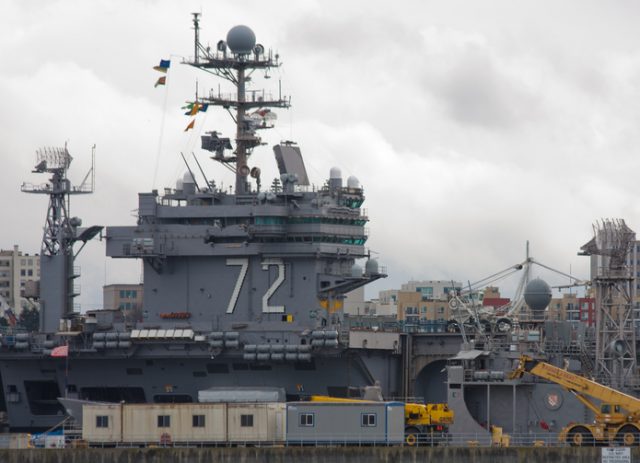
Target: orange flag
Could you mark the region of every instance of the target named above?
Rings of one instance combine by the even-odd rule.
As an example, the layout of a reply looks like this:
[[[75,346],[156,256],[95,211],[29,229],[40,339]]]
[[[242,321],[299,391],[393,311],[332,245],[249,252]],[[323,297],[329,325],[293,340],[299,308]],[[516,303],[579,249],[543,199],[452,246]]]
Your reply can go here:
[[[195,119],[191,121],[185,129],[184,132],[185,132],[189,130],[194,128],[195,120]]]
[[[194,103],[189,114],[191,116],[193,116],[197,114],[200,109],[200,105],[196,102],[197,103]]]

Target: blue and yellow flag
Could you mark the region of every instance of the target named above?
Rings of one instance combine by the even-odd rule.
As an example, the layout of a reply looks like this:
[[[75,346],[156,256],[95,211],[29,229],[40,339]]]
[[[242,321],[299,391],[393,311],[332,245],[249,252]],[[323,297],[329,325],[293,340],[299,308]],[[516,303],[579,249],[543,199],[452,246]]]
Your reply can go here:
[[[159,65],[153,68],[154,70],[166,73],[170,66],[170,60],[161,60]]]

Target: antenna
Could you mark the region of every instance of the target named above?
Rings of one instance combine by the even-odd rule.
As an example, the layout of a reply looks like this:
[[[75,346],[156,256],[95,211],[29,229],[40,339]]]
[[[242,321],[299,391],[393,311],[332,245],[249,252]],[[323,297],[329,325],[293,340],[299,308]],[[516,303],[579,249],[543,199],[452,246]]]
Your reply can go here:
[[[192,151],[192,155],[196,163],[197,164],[202,175],[209,190],[213,191],[213,186],[209,181],[206,176],[197,158],[193,152]]]
[[[199,39],[199,19],[200,13],[192,13],[193,17],[194,31],[195,40],[194,41],[194,63],[197,64],[199,63],[199,50],[200,46]]]
[[[83,180],[78,188],[82,191],[94,192],[95,184],[95,155],[96,147],[95,143],[92,147],[92,162],[91,167],[83,179]],[[87,186],[87,181],[90,177],[90,186]]]

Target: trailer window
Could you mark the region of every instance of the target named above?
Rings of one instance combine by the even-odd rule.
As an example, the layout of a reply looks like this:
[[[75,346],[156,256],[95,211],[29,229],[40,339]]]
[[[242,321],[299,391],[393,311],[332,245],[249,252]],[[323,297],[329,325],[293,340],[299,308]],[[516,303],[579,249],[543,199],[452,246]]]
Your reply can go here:
[[[192,426],[195,427],[205,427],[205,415],[193,415],[192,418]]]
[[[168,415],[158,415],[157,423],[158,427],[170,427],[170,416]]]
[[[108,428],[109,426],[109,416],[102,416],[98,415],[100,416],[96,416],[96,427],[99,428]]]
[[[253,415],[241,415],[241,427],[253,427]]]
[[[361,415],[362,419],[361,425],[364,427],[375,427],[376,425],[376,414],[371,414],[365,413]]]
[[[314,414],[312,413],[304,413],[300,414],[300,426],[303,427],[313,427],[314,425]]]

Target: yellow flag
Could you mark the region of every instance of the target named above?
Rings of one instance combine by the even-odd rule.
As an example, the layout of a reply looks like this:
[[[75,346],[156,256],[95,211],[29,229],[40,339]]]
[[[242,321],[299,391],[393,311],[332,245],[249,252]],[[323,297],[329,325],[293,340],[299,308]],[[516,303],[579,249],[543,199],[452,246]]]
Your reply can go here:
[[[194,103],[189,114],[191,116],[193,116],[197,114],[200,108],[200,106],[197,102],[195,103]]]

